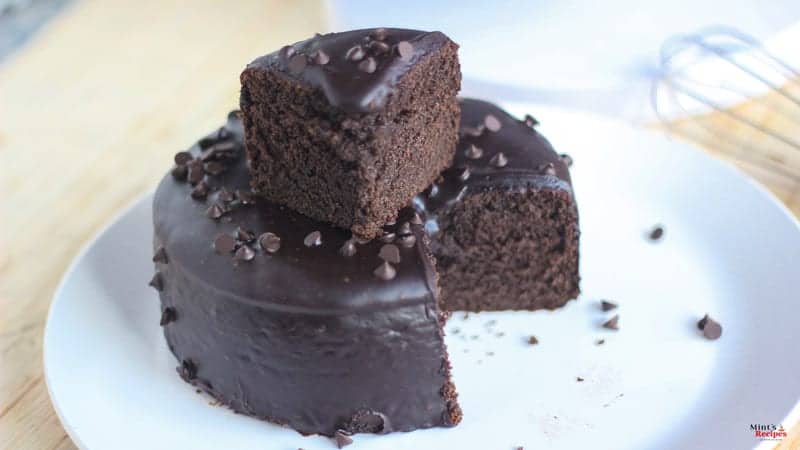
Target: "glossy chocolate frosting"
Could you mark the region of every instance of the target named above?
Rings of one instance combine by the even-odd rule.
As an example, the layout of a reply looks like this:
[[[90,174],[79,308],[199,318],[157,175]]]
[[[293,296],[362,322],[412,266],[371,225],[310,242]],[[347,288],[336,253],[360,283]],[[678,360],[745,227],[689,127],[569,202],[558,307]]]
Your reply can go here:
[[[319,35],[283,48],[270,54],[257,58],[247,68],[270,68],[321,90],[331,105],[347,112],[366,113],[381,110],[398,82],[418,61],[447,43],[452,42],[443,33],[391,28],[377,28]]]
[[[202,140],[188,151],[189,155],[176,155],[176,160],[190,167],[188,175],[178,167],[160,183],[154,199],[156,274],[153,284],[160,292],[166,340],[180,362],[178,372],[184,379],[211,394],[236,411],[288,425],[301,432],[331,435],[340,427],[353,431],[386,432],[449,425],[457,407],[450,385],[441,327],[443,318],[436,305],[436,279],[421,223],[408,208],[397,223],[386,227],[386,236],[366,243],[352,242],[350,234],[248,194],[249,178],[242,147],[241,120],[233,113],[224,129]],[[206,161],[204,181],[195,172],[200,156],[229,143],[221,168]],[[267,231],[279,237],[268,239],[257,239]],[[205,183],[207,193],[195,193]]]

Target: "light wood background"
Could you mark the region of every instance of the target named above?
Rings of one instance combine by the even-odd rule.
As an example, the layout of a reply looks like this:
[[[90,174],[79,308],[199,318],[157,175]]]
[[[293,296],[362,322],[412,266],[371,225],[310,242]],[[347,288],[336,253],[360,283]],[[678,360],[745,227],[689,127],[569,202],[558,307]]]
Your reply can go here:
[[[321,1],[240,0],[232,1],[199,0],[191,2],[179,0],[106,1],[76,0],[38,33],[32,41],[0,66],[0,301],[0,449],[74,449],[52,409],[42,376],[42,337],[49,301],[58,280],[77,250],[122,207],[155,185],[174,153],[217,125],[238,102],[238,75],[244,64],[265,51],[325,29],[324,7]],[[779,448],[800,448],[800,433],[794,432]],[[777,189],[782,198],[791,201],[795,192]]]

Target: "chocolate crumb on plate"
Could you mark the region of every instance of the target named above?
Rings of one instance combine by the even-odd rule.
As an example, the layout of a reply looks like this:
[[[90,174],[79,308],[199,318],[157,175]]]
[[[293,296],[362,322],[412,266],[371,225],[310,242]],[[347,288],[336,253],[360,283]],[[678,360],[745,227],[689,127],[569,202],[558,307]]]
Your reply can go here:
[[[648,234],[648,238],[652,241],[656,241],[660,240],[663,236],[664,234],[664,230],[663,226],[659,225],[656,225],[656,226],[652,228]]]
[[[538,338],[537,337],[532,335],[533,336],[528,337],[527,342],[530,345],[535,345],[539,344]]]
[[[603,345],[605,343],[605,339],[599,339],[595,341],[595,344],[598,345]]]
[[[176,320],[176,314],[174,308],[166,307],[163,311],[159,322],[160,326],[164,326]]]
[[[602,311],[606,312],[617,308],[618,306],[617,304],[607,300],[601,300],[601,307]]]
[[[721,337],[722,331],[722,326],[716,321],[707,314],[698,322],[698,328],[702,331],[704,338],[711,340],[715,340]]]
[[[619,315],[614,315],[613,317],[602,324],[603,328],[604,328],[616,331],[619,329]]]
[[[582,377],[578,376],[577,378],[576,376],[576,382],[583,382],[585,379]]]

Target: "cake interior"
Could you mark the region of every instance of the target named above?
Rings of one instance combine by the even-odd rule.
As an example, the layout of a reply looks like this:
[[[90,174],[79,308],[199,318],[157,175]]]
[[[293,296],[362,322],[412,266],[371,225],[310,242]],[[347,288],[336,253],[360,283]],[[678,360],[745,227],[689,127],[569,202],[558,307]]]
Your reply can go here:
[[[252,184],[255,190],[273,201],[284,204],[315,219],[333,223],[366,238],[377,237],[383,224],[394,220],[398,210],[423,188],[433,182],[442,170],[451,162],[457,138],[459,107],[455,94],[461,86],[456,44],[448,43],[437,51],[425,56],[403,76],[383,109],[375,113],[358,114],[344,112],[330,105],[324,94],[277,71],[254,68],[243,72],[241,103],[244,111],[248,155],[251,162]]]

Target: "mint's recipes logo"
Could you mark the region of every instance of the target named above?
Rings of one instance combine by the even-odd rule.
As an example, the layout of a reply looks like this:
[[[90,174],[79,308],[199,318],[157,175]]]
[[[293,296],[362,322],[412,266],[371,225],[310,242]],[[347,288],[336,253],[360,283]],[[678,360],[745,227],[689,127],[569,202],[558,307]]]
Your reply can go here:
[[[761,440],[781,440],[787,437],[787,433],[782,425],[783,424],[774,425],[776,424],[750,424],[750,430],[754,433],[754,437]]]

